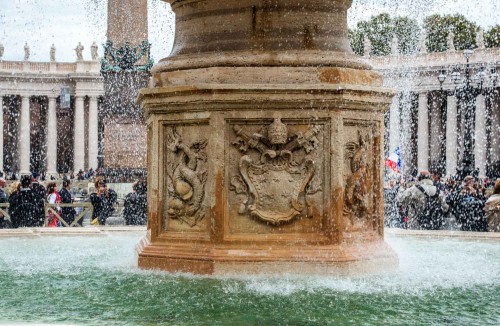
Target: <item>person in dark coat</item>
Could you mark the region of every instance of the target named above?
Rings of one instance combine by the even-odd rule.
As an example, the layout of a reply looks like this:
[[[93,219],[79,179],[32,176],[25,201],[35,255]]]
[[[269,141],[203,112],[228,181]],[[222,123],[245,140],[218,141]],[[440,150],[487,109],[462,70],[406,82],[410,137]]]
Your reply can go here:
[[[47,192],[45,187],[41,184],[40,184],[38,179],[39,175],[36,171],[32,173],[31,184],[31,188],[34,194],[43,202],[45,202]],[[45,215],[44,209],[42,208],[39,213],[40,213],[40,219],[44,220],[45,216],[44,213]]]
[[[7,203],[8,201],[8,197],[4,190],[4,189],[6,182],[4,178],[2,177],[0,177],[0,203]],[[8,221],[2,213],[0,211],[0,229],[9,227],[8,226]],[[4,208],[2,209],[6,211],[6,208]]]
[[[106,219],[111,216],[114,211],[113,205],[117,202],[117,195],[115,191],[108,188],[106,183],[102,178],[97,178],[95,185],[96,191],[90,195],[90,200],[93,206],[93,214],[91,224],[94,225],[98,224],[101,225],[106,225]]]
[[[20,191],[21,186],[19,181],[14,181],[14,182],[10,184],[9,188],[10,190],[10,194],[8,198],[9,208],[9,214],[11,218],[10,228],[11,227],[13,228],[17,226],[15,226],[12,220],[13,211],[15,207],[14,204],[16,201]]]
[[[40,175],[36,172],[34,172],[32,173],[31,184],[31,188],[35,194],[41,198],[45,198],[46,194],[46,189],[43,185],[39,183],[38,176]]]
[[[12,216],[15,207],[14,204],[16,201],[17,196],[19,195],[19,191],[21,191],[21,183],[18,181],[14,181],[14,182],[10,184],[9,189],[10,189],[9,193],[9,208],[10,222],[10,227],[14,228],[15,226],[12,221]]]
[[[22,176],[21,181],[20,189],[18,192],[10,202],[11,207],[11,220],[13,228],[24,227],[40,227],[44,225],[44,199],[39,197],[31,188],[31,176]]]
[[[455,190],[446,200],[453,206],[453,210],[458,222],[460,223],[462,231],[467,231],[486,232],[488,228],[487,220],[484,214],[484,207],[486,199],[479,189],[472,176],[468,176],[464,179],[463,186]]]
[[[68,179],[64,179],[63,182],[61,190],[60,189],[59,194],[61,198],[61,203],[64,204],[71,204],[73,203],[73,199],[71,195],[70,190],[71,181]],[[75,219],[76,213],[75,209],[72,207],[62,207],[61,212],[61,216],[65,222],[69,225],[71,225]],[[82,224],[82,220],[81,220],[77,223],[81,226]]]
[[[147,221],[147,185],[145,181],[139,181],[134,184],[133,188],[133,192],[128,194],[125,198],[123,216],[126,222],[126,225],[145,225]]]

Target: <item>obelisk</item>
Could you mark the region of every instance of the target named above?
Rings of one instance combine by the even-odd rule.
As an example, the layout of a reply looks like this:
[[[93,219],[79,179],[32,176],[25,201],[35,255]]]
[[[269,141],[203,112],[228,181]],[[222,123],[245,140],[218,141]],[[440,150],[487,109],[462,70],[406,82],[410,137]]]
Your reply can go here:
[[[135,179],[134,174],[140,174],[145,171],[146,163],[146,131],[142,112],[136,101],[138,90],[146,86],[150,77],[150,70],[152,63],[150,56],[150,45],[148,41],[148,12],[147,0],[108,0],[107,42],[104,46],[104,56],[102,60],[101,72],[105,79],[105,89],[106,95],[104,99],[102,117],[100,127],[103,143],[100,147],[101,152],[99,156],[102,160],[99,165],[109,171],[116,171],[122,175],[125,171],[132,171],[132,173],[124,175],[122,179],[132,183]]]
[[[108,0],[107,39],[112,41],[115,47],[122,47],[128,41],[132,46],[138,46],[144,41],[148,40],[148,25],[147,0]]]

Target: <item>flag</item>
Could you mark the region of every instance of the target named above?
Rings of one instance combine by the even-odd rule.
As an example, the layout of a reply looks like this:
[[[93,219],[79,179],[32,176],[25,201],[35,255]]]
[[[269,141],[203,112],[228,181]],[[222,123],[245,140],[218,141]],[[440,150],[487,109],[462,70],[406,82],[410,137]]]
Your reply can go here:
[[[396,172],[400,172],[402,165],[399,146],[397,147],[393,153],[387,158],[385,162],[385,166],[390,168],[394,171]]]

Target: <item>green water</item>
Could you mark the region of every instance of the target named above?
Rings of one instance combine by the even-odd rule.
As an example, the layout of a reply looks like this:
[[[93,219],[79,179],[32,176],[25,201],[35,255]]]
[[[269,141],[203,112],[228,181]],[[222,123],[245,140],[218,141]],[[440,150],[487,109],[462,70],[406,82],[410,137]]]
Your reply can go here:
[[[500,244],[496,242],[470,242],[454,240],[437,240],[389,238],[388,242],[400,253],[401,264],[398,270],[380,275],[361,278],[303,277],[286,276],[278,278],[244,277],[238,279],[208,278],[140,271],[136,268],[133,247],[142,234],[135,233],[100,237],[67,237],[27,239],[0,239],[0,323],[38,323],[92,325],[500,325]]]

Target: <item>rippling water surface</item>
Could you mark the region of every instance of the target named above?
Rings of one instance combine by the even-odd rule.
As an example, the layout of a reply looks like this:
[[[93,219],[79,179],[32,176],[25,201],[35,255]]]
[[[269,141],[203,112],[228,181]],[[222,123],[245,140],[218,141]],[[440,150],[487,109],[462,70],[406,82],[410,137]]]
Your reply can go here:
[[[66,237],[12,238],[0,239],[0,323],[34,323],[96,325],[348,325],[500,325],[500,243],[451,239],[423,239],[388,236],[387,241],[399,253],[400,265],[398,270],[374,276],[352,278],[322,277],[246,277],[237,279],[209,278],[141,271],[137,269],[134,248],[142,233],[128,233],[89,237]]]

